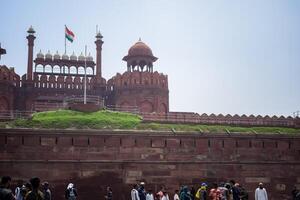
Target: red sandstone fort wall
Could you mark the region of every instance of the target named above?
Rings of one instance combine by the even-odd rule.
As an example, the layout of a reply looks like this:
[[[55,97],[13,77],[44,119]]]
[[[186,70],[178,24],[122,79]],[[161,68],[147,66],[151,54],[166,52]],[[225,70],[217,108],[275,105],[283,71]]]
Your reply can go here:
[[[184,184],[199,186],[201,181],[216,182],[230,179],[234,179],[241,183],[250,193],[251,199],[258,182],[264,182],[269,192],[270,199],[287,199],[294,184],[300,184],[300,164],[299,160],[300,150],[300,137],[273,135],[250,135],[238,134],[229,136],[220,134],[191,134],[187,133],[179,134],[144,132],[110,131],[102,131],[18,130],[12,130],[2,129],[0,137],[0,175],[9,174],[15,179],[27,179],[33,176],[39,176],[43,180],[50,181],[55,199],[63,199],[63,194],[66,184],[70,181],[74,181],[78,188],[82,199],[92,196],[99,199],[103,198],[104,187],[109,185],[113,187],[115,198],[125,200],[129,199],[130,185],[141,180],[146,181],[148,189],[158,190],[161,185],[167,186],[171,194],[179,185]]]
[[[209,115],[205,114],[206,113],[199,115],[198,113],[186,112],[169,112],[165,114],[163,113],[141,113],[145,122],[149,122],[172,123],[177,123],[182,124],[186,123],[193,124],[203,124],[220,125],[243,126],[268,126],[289,127],[293,127],[300,128],[300,123],[299,118],[286,117],[282,116],[278,117],[276,116],[270,117],[267,115],[263,117],[259,115],[257,116],[252,115],[248,116],[244,115],[241,116],[237,115],[232,116],[228,115],[225,116],[221,114],[217,115],[213,114]]]

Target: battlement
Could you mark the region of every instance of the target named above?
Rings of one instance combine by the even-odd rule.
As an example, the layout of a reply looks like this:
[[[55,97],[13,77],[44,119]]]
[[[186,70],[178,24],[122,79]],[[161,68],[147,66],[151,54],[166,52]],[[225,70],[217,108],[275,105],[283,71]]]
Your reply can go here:
[[[151,122],[175,123],[184,123],[201,124],[222,125],[245,126],[267,126],[290,127],[300,127],[300,122],[299,118],[294,118],[290,116],[287,117],[281,116],[280,117],[276,116],[271,117],[267,115],[263,117],[259,115],[257,116],[252,115],[248,116],[244,115],[241,116],[237,115],[226,115],[218,114],[220,115],[211,114],[209,115],[205,113],[201,114],[190,112],[171,112],[167,113],[142,113],[144,121]]]
[[[166,90],[168,90],[168,76],[161,73],[156,72],[158,71],[152,72],[143,72],[137,71],[129,72],[127,71],[122,74],[118,73],[107,82],[109,91],[110,90],[118,89],[135,88],[141,87],[146,88],[160,88]]]

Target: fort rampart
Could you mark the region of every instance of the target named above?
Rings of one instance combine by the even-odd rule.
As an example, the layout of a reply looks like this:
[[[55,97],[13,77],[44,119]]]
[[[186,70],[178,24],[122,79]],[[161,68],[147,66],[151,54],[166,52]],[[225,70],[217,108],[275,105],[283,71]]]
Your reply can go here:
[[[63,130],[0,129],[0,175],[10,175],[15,179],[27,179],[33,176],[38,176],[42,179],[50,182],[54,197],[58,200],[63,199],[66,184],[71,181],[75,183],[79,191],[80,199],[88,199],[92,197],[98,199],[103,199],[105,186],[112,186],[114,193],[114,198],[122,200],[129,199],[130,189],[132,184],[142,180],[146,182],[146,187],[157,191],[161,185],[167,186],[170,194],[182,184],[198,187],[203,180],[210,183],[234,179],[244,186],[249,192],[251,200],[258,182],[264,182],[269,193],[270,199],[277,200],[288,199],[294,184],[300,184],[300,136],[273,134],[260,135],[254,134],[213,134],[157,132],[143,131]]]

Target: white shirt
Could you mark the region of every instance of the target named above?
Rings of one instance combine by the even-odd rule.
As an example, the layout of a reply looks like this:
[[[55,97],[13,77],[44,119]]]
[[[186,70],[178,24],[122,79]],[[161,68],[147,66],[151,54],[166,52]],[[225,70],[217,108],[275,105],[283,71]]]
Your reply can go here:
[[[131,192],[131,199],[134,200],[140,200],[138,193],[139,192],[135,189],[132,189]]]
[[[179,197],[179,195],[178,194],[174,194],[174,200],[180,200]]]
[[[146,196],[146,200],[154,200],[153,194],[147,193]]]
[[[267,193],[266,189],[264,187],[263,189],[257,188],[255,191],[255,200],[268,200]]]
[[[164,195],[163,194],[162,200],[169,200],[169,198],[168,194]]]

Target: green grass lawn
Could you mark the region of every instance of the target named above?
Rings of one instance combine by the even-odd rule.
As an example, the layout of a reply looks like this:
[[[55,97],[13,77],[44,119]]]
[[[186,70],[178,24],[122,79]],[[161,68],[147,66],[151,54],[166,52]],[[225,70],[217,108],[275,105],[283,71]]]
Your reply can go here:
[[[261,133],[284,134],[296,134],[300,135],[300,129],[276,127],[239,127],[233,126],[211,125],[176,124],[145,123],[142,122],[142,117],[138,115],[128,113],[107,111],[106,110],[90,113],[86,113],[68,110],[59,110],[57,111],[52,111],[35,113],[31,119],[20,119],[13,121],[0,123],[0,128],[35,128],[58,129],[124,129],[147,130],[174,131],[208,133],[212,132],[215,133],[222,133],[226,132],[235,133]]]
[[[8,123],[5,125],[14,128],[22,127],[27,128],[47,128],[64,129],[68,128],[85,129],[132,129],[136,127],[142,120],[140,116],[132,114],[126,113],[106,111],[101,111],[90,113],[86,113],[68,110],[59,110],[57,111],[52,111],[35,113],[31,119],[19,119]]]

